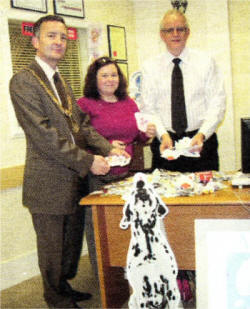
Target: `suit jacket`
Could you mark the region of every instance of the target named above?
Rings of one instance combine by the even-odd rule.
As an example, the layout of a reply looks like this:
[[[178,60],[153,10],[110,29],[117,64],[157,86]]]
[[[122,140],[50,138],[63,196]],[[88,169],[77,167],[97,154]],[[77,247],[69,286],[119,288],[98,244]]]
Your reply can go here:
[[[29,207],[31,213],[62,214],[69,214],[74,212],[78,201],[80,197],[78,193],[79,177],[84,177],[88,172],[93,162],[93,156],[86,148],[91,148],[96,154],[107,155],[110,151],[112,147],[108,141],[96,132],[94,128],[90,125],[89,117],[80,110],[76,103],[70,86],[70,94],[73,104],[73,117],[80,127],[81,143],[75,144],[72,141],[72,132],[65,115],[61,111],[44,86],[54,93],[49,81],[44,72],[35,60],[29,67],[22,70],[13,76],[10,82],[10,94],[18,121],[25,133],[27,146],[23,188],[23,204]],[[31,73],[30,69],[40,77],[40,81]]]

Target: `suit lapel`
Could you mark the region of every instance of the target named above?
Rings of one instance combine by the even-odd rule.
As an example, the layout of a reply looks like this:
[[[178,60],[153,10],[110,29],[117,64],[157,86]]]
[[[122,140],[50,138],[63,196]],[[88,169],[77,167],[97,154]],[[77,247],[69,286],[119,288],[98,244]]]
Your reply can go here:
[[[54,94],[54,91],[49,80],[48,79],[45,73],[38,63],[34,60],[29,66],[29,68],[35,72],[45,84]]]
[[[79,121],[77,115],[75,114],[76,110],[75,110],[73,101],[75,100],[73,95],[70,93],[68,93],[70,102],[69,103],[69,109],[63,109],[63,108],[60,104],[48,79],[45,73],[38,63],[34,60],[30,65],[28,71],[29,69],[32,73],[38,80],[53,102],[62,113],[64,116],[69,126],[70,130],[74,132],[74,133],[78,133],[79,129]],[[69,86],[67,86],[69,91],[71,92]]]
[[[64,113],[61,107],[56,94],[50,82],[45,73],[39,64],[34,60],[29,66],[27,70],[30,71],[43,88],[45,92],[50,98],[54,105],[63,113]]]

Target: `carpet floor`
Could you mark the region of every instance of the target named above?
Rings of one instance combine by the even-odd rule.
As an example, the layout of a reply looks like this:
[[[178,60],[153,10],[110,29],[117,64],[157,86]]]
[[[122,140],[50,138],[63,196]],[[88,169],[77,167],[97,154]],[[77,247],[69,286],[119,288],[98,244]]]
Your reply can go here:
[[[43,298],[43,291],[42,280],[40,275],[39,275],[2,291],[1,292],[1,299],[0,308],[3,309],[30,309],[28,308],[37,309],[48,308]],[[99,286],[95,277],[92,270],[88,255],[86,255],[81,257],[81,258],[77,275],[70,283],[73,288],[82,291],[88,292],[92,294],[92,298],[88,301],[78,302],[78,305],[85,309],[89,308],[93,309],[102,308],[99,290]],[[191,302],[187,304],[180,304],[180,308],[184,308],[195,309],[195,304]],[[128,308],[127,302],[121,308]]]
[[[1,291],[1,308],[11,309],[14,308],[26,308],[24,309],[33,308],[48,308],[43,298],[43,289],[41,276],[39,275],[23,282],[17,285],[11,287],[5,290]],[[86,255],[81,258],[77,275],[70,283],[72,287],[78,290],[88,292],[92,294],[92,298],[90,300],[82,302],[78,302],[78,305],[87,308],[101,308],[100,295],[98,285],[92,271],[88,256]]]

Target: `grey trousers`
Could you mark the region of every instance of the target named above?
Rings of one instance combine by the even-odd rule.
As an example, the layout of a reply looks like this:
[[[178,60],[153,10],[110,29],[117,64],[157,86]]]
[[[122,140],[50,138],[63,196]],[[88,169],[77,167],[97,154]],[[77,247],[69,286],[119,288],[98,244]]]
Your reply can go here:
[[[78,207],[77,211],[73,214],[67,215],[32,214],[33,223],[37,236],[38,261],[43,281],[44,291],[44,297],[49,307],[62,308],[70,308],[72,305],[72,299],[68,296],[62,295],[62,289],[64,282],[75,277],[77,270],[82,248],[84,224],[84,207]]]

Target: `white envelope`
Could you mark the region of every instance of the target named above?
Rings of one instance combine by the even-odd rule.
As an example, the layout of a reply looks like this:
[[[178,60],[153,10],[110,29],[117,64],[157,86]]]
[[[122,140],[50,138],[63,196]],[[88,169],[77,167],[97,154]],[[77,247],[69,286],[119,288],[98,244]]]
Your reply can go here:
[[[121,156],[111,155],[113,156],[109,156],[105,158],[107,161],[110,167],[117,166],[125,166],[129,164],[131,159],[129,156],[127,159],[127,157],[120,155]]]

